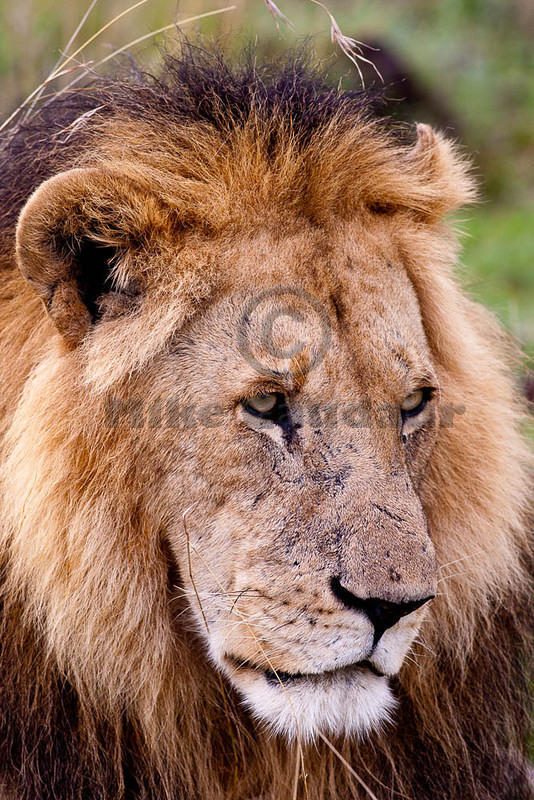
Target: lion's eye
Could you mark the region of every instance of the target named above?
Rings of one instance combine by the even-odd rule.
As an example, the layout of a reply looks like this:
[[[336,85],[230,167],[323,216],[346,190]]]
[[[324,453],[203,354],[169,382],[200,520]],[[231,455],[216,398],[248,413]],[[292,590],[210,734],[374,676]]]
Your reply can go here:
[[[274,392],[269,394],[259,394],[249,399],[246,403],[249,409],[259,414],[263,414],[271,412],[277,404],[277,396]]]
[[[422,412],[431,396],[433,391],[431,387],[426,387],[411,393],[405,397],[401,404],[401,413],[403,418],[407,418],[416,416]]]
[[[251,398],[242,401],[244,410],[255,416],[270,420],[279,424],[284,423],[288,417],[288,411],[284,395],[280,393],[257,394]]]

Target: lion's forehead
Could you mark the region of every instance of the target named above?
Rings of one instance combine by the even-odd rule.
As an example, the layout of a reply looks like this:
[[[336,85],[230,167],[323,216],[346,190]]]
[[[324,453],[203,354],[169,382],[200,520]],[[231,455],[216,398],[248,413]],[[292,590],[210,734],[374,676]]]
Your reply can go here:
[[[295,221],[294,229],[283,236],[265,231],[231,249],[225,248],[219,262],[219,270],[224,277],[213,301],[198,314],[185,336],[192,342],[191,357],[199,359],[193,343],[203,341],[201,359],[215,367],[219,358],[225,361],[225,370],[216,378],[230,383],[251,378],[266,364],[276,369],[276,361],[268,362],[269,351],[276,358],[277,352],[291,354],[293,343],[302,350],[306,345],[313,349],[312,358],[318,357],[318,366],[311,377],[324,388],[326,381],[340,386],[348,397],[358,383],[367,387],[402,382],[410,371],[420,377],[432,370],[432,366],[417,295],[399,256],[394,254],[390,241],[377,243],[360,222],[346,227],[340,232],[318,231]],[[307,369],[302,359],[295,367],[299,372]]]

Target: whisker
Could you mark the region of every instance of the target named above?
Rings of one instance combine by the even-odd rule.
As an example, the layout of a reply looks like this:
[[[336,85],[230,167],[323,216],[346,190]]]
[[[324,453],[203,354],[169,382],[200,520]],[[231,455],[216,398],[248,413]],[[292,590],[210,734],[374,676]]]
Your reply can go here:
[[[439,566],[438,568],[438,572],[448,566],[451,566],[467,559],[472,558],[477,555],[484,553],[483,549],[479,549],[474,552],[454,560],[448,562]]]
[[[452,578],[468,574],[469,573],[463,572],[458,572],[447,575],[446,575],[439,579],[437,582],[438,585],[443,582]]]
[[[426,650],[432,655],[437,658],[437,654],[424,642],[421,640],[416,638],[414,641],[414,644],[417,644],[421,646]]]
[[[419,669],[421,665],[419,663],[415,658],[407,654],[406,656],[405,654],[405,661],[407,661],[410,663],[411,663]]]

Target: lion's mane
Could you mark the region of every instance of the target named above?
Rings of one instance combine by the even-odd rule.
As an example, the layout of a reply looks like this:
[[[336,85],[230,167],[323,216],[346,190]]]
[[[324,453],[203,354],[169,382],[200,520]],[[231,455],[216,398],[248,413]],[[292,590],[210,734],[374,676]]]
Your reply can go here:
[[[372,115],[367,95],[332,91],[300,58],[260,69],[250,60],[231,70],[222,59],[186,46],[183,57],[169,58],[158,80],[139,73],[70,92],[43,106],[30,123],[8,132],[2,143],[0,314],[1,381],[0,454],[2,485],[0,525],[0,789],[18,800],[144,798],[203,798],[282,800],[292,796],[297,750],[269,737],[251,721],[232,692],[205,661],[184,618],[174,619],[167,589],[181,580],[168,553],[148,531],[138,492],[143,476],[131,471],[132,458],[116,440],[112,453],[81,385],[77,397],[64,391],[58,338],[38,299],[15,269],[14,238],[17,215],[36,185],[63,169],[105,162],[119,164],[132,180],[143,180],[163,196],[179,198],[189,227],[207,218],[215,231],[228,210],[255,206],[258,215],[266,185],[291,207],[301,204],[319,225],[327,212],[350,216],[349,188],[355,182],[385,208],[409,207],[426,220],[405,233],[405,264],[419,298],[426,334],[450,403],[467,409],[442,431],[421,492],[441,567],[439,593],[427,620],[416,661],[405,665],[395,688],[401,703],[394,726],[364,742],[333,743],[378,799],[519,800],[530,796],[525,764],[530,708],[528,697],[531,619],[529,574],[531,547],[527,533],[528,453],[520,432],[522,410],[517,401],[510,364],[513,354],[495,322],[459,290],[452,273],[457,247],[440,222],[443,213],[470,199],[473,190],[461,156],[443,141],[440,158],[412,178],[394,169],[405,141]],[[366,797],[366,790],[323,741],[303,753],[307,779],[300,781],[298,796],[309,800]],[[195,274],[184,288],[184,302],[199,303],[209,294],[209,277]],[[303,149],[316,154],[316,170],[307,169],[305,190],[297,158]],[[257,143],[255,158],[238,150],[239,140]],[[108,371],[93,352],[95,382]]]

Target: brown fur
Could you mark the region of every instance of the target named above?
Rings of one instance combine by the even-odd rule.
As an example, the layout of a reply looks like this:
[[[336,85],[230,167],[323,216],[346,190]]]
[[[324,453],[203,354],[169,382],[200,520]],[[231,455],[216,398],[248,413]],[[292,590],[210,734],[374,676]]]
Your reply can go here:
[[[449,141],[420,125],[416,143],[404,142],[366,112],[362,98],[329,92],[294,63],[272,77],[249,70],[244,79],[192,50],[158,84],[105,84],[80,100],[52,106],[55,126],[45,133],[47,113],[27,130],[13,132],[3,146],[8,184],[0,197],[4,232],[0,278],[1,492],[0,785],[9,799],[216,798],[278,800],[293,797],[298,748],[268,735],[240,704],[238,695],[207,659],[200,613],[189,575],[186,520],[194,546],[192,564],[203,598],[212,579],[198,553],[200,548],[214,571],[224,574],[230,541],[201,543],[201,535],[220,514],[242,548],[255,548],[263,530],[282,525],[283,508],[300,534],[320,537],[326,477],[298,494],[285,486],[251,511],[251,499],[273,480],[254,438],[240,450],[229,425],[176,430],[145,417],[141,426],[109,425],[109,398],[126,403],[140,397],[152,415],[159,399],[176,395],[182,407],[202,397],[230,407],[237,388],[258,378],[235,355],[227,335],[237,319],[227,298],[247,297],[273,285],[298,286],[329,307],[336,341],[315,373],[317,395],[351,401],[364,385],[375,402],[402,380],[384,348],[384,336],[397,325],[412,357],[430,364],[438,381],[442,407],[466,408],[428,438],[413,439],[405,462],[428,523],[442,579],[415,646],[417,665],[407,660],[395,682],[400,704],[393,724],[362,742],[341,739],[334,744],[379,799],[522,800],[531,796],[525,766],[529,705],[531,546],[526,529],[529,455],[520,433],[521,413],[511,376],[509,348],[495,322],[460,291],[452,274],[457,245],[442,217],[474,196],[466,164]],[[365,798],[367,793],[325,743],[304,748],[298,798]],[[289,568],[299,544],[286,543],[292,560],[271,573],[276,599],[289,603],[297,589],[310,592],[310,580]],[[387,464],[399,447],[390,428],[349,432]],[[403,554],[404,587],[425,583],[427,565]],[[350,484],[352,515],[361,513],[369,475],[358,461],[361,478]],[[83,281],[87,264],[112,268],[96,288]],[[208,111],[196,110],[193,87],[204,80]],[[397,486],[390,475],[377,491],[395,505]],[[15,219],[40,181],[68,170],[38,189],[19,219],[15,259]],[[347,558],[353,578],[373,546],[373,526],[363,560]],[[206,91],[218,74],[228,96]],[[347,441],[347,431],[335,434],[336,453]],[[291,667],[273,650],[279,670]],[[245,101],[236,91],[255,84]],[[247,614],[255,605],[244,598],[239,604]],[[255,549],[250,570],[263,565]]]

